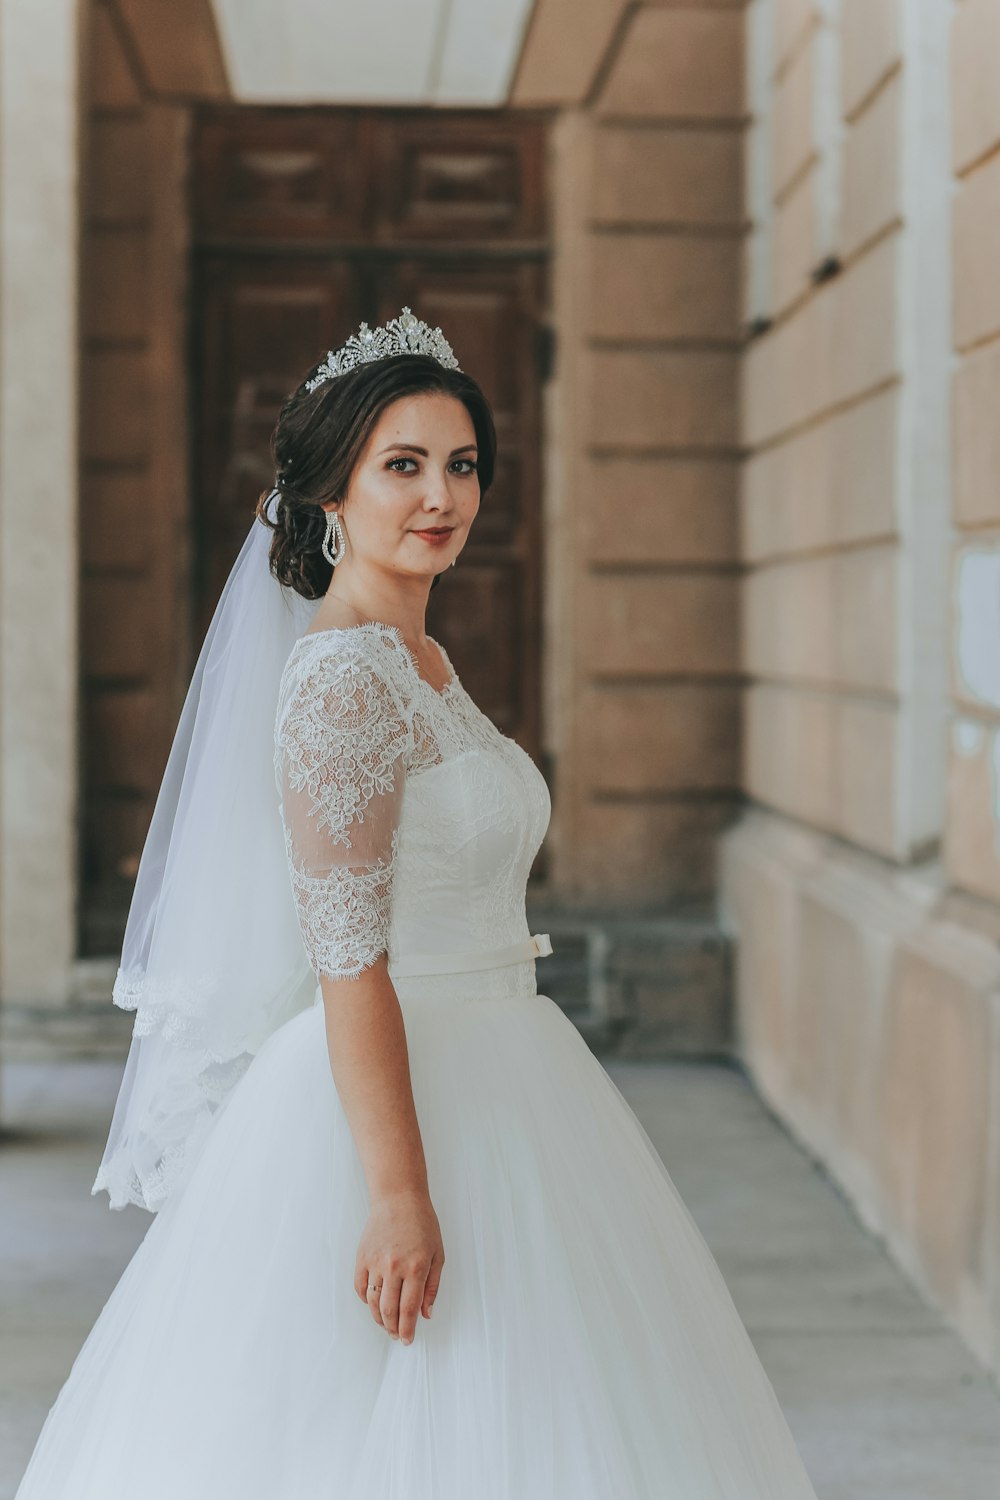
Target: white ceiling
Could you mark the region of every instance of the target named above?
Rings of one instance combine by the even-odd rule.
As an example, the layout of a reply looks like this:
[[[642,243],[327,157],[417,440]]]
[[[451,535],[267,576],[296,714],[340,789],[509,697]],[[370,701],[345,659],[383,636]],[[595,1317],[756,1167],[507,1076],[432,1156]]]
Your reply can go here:
[[[212,0],[234,97],[246,103],[376,103],[416,105],[504,105],[533,0]]]

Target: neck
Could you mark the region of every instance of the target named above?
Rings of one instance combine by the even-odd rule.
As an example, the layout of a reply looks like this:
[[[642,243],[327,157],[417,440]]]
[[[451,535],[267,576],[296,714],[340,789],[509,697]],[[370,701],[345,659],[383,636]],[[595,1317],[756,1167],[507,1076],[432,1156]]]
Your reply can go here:
[[[431,583],[430,577],[394,574],[345,559],[335,569],[330,585],[316,612],[315,625],[317,629],[356,624],[371,620],[395,626],[407,641],[419,645],[426,642],[426,612]]]

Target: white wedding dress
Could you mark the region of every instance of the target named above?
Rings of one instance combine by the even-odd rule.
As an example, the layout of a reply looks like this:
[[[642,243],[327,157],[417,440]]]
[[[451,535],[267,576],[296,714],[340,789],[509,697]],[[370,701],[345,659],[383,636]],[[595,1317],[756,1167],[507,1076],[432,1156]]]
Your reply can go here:
[[[367,1213],[366,1181],[330,1071],[321,998],[270,1035],[217,1113],[190,1175],[159,1212],[99,1316],[46,1420],[16,1500],[816,1500],[774,1392],[712,1256],[639,1121],[558,1005],[538,991],[525,910],[525,882],[551,813],[546,782],[527,754],[480,713],[454,674],[442,692],[425,681],[395,628],[375,624],[303,634],[281,678],[274,762],[289,864],[304,941],[316,973],[352,975],[386,950],[404,1018],[417,1113],[446,1256],[437,1303],[407,1347],[379,1328],[353,1288],[355,1254]]]

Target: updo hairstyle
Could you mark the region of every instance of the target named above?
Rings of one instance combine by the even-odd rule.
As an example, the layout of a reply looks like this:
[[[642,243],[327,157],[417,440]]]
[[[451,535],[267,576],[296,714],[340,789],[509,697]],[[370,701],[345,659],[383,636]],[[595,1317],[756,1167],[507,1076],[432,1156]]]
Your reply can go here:
[[[323,504],[344,499],[351,476],[373,428],[383,410],[398,398],[424,392],[447,394],[461,400],[470,414],[478,447],[477,468],[481,495],[485,495],[493,480],[496,457],[496,431],[490,404],[477,382],[464,372],[444,367],[430,355],[402,354],[363,364],[308,391],[305,382],[318,372],[317,364],[283,403],[270,443],[279,495],[275,521],[266,512],[270,490],[259,498],[255,514],[274,531],[268,557],[272,574],[282,583],[310,600],[325,595],[334,569],[321,552],[327,522]],[[433,578],[432,589],[440,582],[440,573]]]

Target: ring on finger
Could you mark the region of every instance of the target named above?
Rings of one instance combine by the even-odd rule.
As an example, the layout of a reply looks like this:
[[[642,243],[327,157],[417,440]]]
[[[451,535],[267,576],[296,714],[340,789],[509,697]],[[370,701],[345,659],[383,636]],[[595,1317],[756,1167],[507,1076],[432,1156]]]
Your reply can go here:
[[[369,1298],[373,1294],[380,1296],[382,1284],[382,1281],[374,1282],[369,1281],[366,1294]]]

